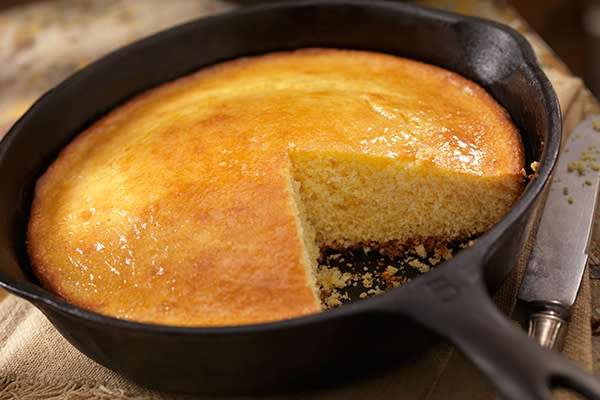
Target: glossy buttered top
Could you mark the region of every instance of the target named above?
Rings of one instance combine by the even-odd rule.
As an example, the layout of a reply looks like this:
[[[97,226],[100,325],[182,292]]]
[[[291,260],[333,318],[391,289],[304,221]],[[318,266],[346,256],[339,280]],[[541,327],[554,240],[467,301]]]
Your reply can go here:
[[[305,267],[308,263],[299,231],[296,207],[290,195],[290,150],[356,153],[424,163],[470,175],[495,176],[518,173],[524,161],[520,136],[507,114],[482,88],[454,73],[436,67],[388,55],[355,51],[311,49],[234,60],[207,68],[137,96],[92,125],[67,146],[38,182],[28,234],[28,246],[34,270],[45,286],[74,304],[120,318],[174,325],[220,325],[261,322],[299,316],[318,311],[320,307]]]

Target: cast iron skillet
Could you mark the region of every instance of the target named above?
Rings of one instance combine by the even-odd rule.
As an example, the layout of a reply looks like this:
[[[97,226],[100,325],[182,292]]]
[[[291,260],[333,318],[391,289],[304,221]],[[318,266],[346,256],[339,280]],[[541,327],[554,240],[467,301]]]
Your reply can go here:
[[[530,46],[519,34],[499,24],[407,5],[354,0],[288,2],[242,10],[185,24],[130,45],[88,66],[43,96],[14,126],[0,144],[0,286],[36,305],[71,343],[94,360],[142,384],[169,391],[196,393],[254,393],[302,387],[333,375],[364,374],[359,365],[397,363],[440,336],[449,338],[480,368],[502,397],[515,399],[550,398],[553,386],[568,387],[600,400],[600,383],[555,353],[543,350],[505,319],[490,300],[489,291],[496,289],[516,264],[533,225],[533,216],[557,157],[561,140],[560,107],[548,81],[538,66]],[[521,131],[526,148],[528,162],[540,160],[538,176],[530,182],[521,198],[498,225],[441,267],[400,288],[375,297],[315,315],[267,324],[212,328],[185,328],[135,323],[102,316],[68,304],[40,287],[31,272],[25,249],[25,232],[34,183],[60,149],[77,133],[108,110],[141,91],[209,64],[242,56],[311,46],[363,49],[385,52],[425,61],[455,71],[481,84],[506,108]]]

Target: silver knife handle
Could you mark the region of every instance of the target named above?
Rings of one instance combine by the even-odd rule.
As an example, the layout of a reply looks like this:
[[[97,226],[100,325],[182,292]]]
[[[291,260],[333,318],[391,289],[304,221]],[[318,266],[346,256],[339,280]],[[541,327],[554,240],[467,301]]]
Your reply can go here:
[[[568,316],[568,311],[564,310],[556,309],[558,307],[548,307],[550,308],[539,309],[531,313],[529,319],[529,326],[528,335],[544,347],[558,351],[562,350],[567,330],[567,324],[566,319]]]

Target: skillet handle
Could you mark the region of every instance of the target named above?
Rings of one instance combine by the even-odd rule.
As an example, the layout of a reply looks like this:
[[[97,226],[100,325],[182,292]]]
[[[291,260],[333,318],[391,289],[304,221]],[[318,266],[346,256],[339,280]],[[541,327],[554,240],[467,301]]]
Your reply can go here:
[[[600,400],[600,380],[587,373],[556,352],[543,348],[527,336],[525,332],[510,322],[494,304],[488,293],[481,276],[469,276],[470,268],[460,271],[453,269],[446,271],[441,268],[430,272],[395,292],[390,292],[389,296],[383,295],[381,307],[383,311],[410,318],[452,341],[483,373],[500,396],[506,400],[543,399],[552,399],[552,388],[559,387],[573,390],[591,399]]]

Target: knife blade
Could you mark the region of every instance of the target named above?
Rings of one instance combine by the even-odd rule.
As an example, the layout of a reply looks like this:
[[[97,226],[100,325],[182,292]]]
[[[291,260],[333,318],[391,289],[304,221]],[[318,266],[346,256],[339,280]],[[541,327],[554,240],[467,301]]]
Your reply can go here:
[[[528,304],[529,312],[529,336],[545,347],[561,350],[563,345],[571,308],[575,300],[588,260],[588,250],[591,239],[600,178],[600,117],[591,117],[580,123],[566,140],[556,165],[527,266],[517,297]]]

